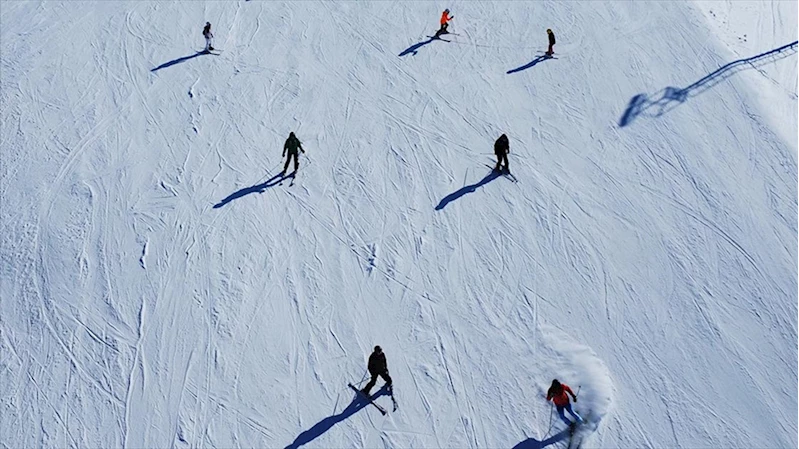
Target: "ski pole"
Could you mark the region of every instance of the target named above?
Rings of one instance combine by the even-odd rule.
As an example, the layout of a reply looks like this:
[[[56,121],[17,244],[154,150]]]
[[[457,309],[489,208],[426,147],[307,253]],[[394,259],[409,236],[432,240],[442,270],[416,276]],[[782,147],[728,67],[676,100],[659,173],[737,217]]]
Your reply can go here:
[[[364,373],[362,377],[361,381],[359,381],[357,385],[358,385],[359,388],[366,378],[368,372],[368,368]]]
[[[553,408],[554,406],[552,402],[550,402],[550,419],[548,429],[545,435],[544,434],[544,439],[546,439],[549,435],[551,431],[552,426],[552,422]]]
[[[255,184],[256,185],[260,184],[269,176],[270,176],[273,171],[280,167],[280,163],[278,163],[270,169],[268,170],[266,174],[259,179]]]

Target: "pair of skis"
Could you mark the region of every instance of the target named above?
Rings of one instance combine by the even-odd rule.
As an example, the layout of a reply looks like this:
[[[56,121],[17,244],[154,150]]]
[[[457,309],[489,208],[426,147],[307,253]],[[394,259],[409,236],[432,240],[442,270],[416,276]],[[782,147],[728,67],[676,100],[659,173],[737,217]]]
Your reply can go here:
[[[381,414],[385,416],[387,412],[385,408],[375,402],[373,397],[368,396],[362,391],[353,385],[354,384],[349,383],[348,386],[366,400],[372,405],[379,410]],[[393,388],[389,388],[389,392],[392,400],[393,406],[392,412],[396,412],[398,406],[395,398],[393,392]]]
[[[440,40],[446,42],[452,42],[452,41],[444,39],[440,36],[450,35],[455,36],[459,36],[459,34],[457,33],[446,32],[444,33],[439,34],[435,34],[432,36],[427,36],[428,38],[436,40]]]
[[[282,185],[285,180],[290,178],[291,180],[289,186],[290,187],[294,185],[296,179],[297,171],[298,170],[296,170],[286,176],[285,171],[283,174],[283,178],[280,180],[279,185]]]
[[[581,449],[583,441],[585,437],[581,428],[587,424],[586,422],[580,423],[574,422],[569,428],[569,438],[567,444],[567,449]]]
[[[545,59],[559,59],[553,55],[555,55],[555,53],[554,52],[550,54],[547,54],[549,53],[542,51],[537,52],[538,56]]]
[[[592,412],[590,409],[587,413],[583,414],[583,422],[576,422],[571,425],[569,429],[569,436],[567,444],[567,449],[580,449],[588,435],[592,433],[597,429],[598,425]]]
[[[499,170],[501,171],[496,170],[496,167],[493,167],[487,164],[485,164],[486,166],[494,172],[496,172],[510,180],[511,182],[518,183],[518,179],[512,174],[507,170]]]

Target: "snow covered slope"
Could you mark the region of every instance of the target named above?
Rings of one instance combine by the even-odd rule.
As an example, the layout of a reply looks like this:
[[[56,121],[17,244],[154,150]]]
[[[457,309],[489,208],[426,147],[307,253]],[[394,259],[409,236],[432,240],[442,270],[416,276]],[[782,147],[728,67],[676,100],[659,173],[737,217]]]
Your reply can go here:
[[[797,441],[797,243],[796,44],[797,27],[795,2],[762,3],[756,17],[773,18],[747,33],[747,46],[733,47],[704,2],[373,2],[136,2],[0,2],[0,198],[0,444],[4,447],[567,447],[568,434],[543,397],[553,376],[581,390],[576,408],[592,421],[585,447],[796,447]],[[386,351],[400,409],[383,417],[346,387],[365,376],[365,358],[377,343]],[[282,144],[294,130],[307,150],[294,185],[279,178]],[[519,183],[491,174],[492,143],[503,132],[511,139],[510,167]],[[429,40],[444,5],[455,15],[448,41]],[[211,21],[221,55],[200,54],[204,22]],[[541,60],[548,27],[557,35],[555,59]],[[735,1],[712,9],[740,18]]]

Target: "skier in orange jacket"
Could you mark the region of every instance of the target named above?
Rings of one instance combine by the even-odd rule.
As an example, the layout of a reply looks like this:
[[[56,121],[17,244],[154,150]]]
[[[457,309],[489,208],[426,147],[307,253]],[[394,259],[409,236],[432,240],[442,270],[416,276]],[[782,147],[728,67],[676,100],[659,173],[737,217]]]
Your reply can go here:
[[[452,20],[455,16],[449,16],[449,9],[445,9],[442,14],[440,21],[440,29],[436,32],[435,37],[439,37],[442,34],[447,34],[448,22]]]
[[[576,418],[577,422],[582,423],[583,419],[573,410],[567,393],[571,395],[575,402],[577,401],[577,397],[568,385],[560,383],[557,379],[554,379],[547,393],[547,401],[551,400],[556,406],[559,416],[566,424],[571,426],[573,424],[564,414],[564,409]]]

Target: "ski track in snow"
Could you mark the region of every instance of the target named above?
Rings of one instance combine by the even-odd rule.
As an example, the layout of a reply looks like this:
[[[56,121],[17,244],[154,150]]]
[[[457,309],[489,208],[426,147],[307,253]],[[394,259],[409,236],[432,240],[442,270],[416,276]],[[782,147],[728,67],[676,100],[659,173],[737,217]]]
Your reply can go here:
[[[553,376],[581,390],[575,409],[594,418],[583,447],[665,447],[796,446],[796,183],[796,49],[723,69],[726,64],[766,53],[796,40],[796,2],[598,3],[454,3],[451,42],[428,41],[441,11],[433,4],[342,2],[105,3],[88,5],[6,1],[0,9],[2,175],[0,303],[0,444],[4,447],[285,447],[295,441],[311,447],[535,447],[565,428],[543,397]],[[400,408],[384,417],[371,407],[348,408],[356,397],[346,384],[366,377],[365,361],[374,344],[384,346]],[[281,146],[289,131],[295,131],[305,147],[296,179],[278,180]],[[511,139],[510,166],[519,183],[491,174],[493,140],[504,131]],[[557,32],[556,58],[524,68],[544,48],[547,26]],[[198,53],[203,22],[212,21],[219,56]],[[787,407],[773,407],[773,397],[792,397]],[[70,45],[61,36],[79,36],[86,44]]]

